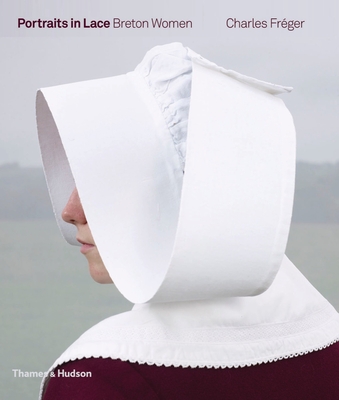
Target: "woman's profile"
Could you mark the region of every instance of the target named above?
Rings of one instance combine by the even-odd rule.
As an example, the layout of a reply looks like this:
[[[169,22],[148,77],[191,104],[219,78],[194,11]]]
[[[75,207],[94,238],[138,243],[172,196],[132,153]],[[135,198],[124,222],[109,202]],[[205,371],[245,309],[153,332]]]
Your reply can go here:
[[[79,246],[88,261],[91,277],[99,283],[114,283],[123,295],[135,305],[132,311],[111,317],[94,326],[69,347],[52,366],[41,390],[41,399],[248,399],[337,399],[339,392],[339,315],[284,255],[289,231],[293,203],[295,156],[295,135],[293,119],[278,95],[289,92],[290,88],[263,82],[220,67],[177,42],[151,49],[135,70],[124,75],[42,89],[37,93],[37,124],[46,177],[57,221],[66,241]]]

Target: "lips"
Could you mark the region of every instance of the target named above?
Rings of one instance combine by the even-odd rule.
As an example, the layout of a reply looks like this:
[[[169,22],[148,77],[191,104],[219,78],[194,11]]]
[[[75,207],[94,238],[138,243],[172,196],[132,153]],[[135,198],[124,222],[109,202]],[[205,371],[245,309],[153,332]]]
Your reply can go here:
[[[78,238],[77,237],[77,241],[82,245],[80,249],[80,252],[84,254],[85,254],[92,249],[95,248],[95,245],[91,244],[92,243],[87,243]]]

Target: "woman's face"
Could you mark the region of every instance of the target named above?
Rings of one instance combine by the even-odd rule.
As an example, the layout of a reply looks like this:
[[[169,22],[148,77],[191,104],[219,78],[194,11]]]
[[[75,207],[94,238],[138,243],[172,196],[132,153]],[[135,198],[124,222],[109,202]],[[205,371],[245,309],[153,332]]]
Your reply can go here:
[[[104,265],[93,238],[84,213],[80,200],[77,189],[74,189],[62,213],[62,217],[65,222],[75,225],[77,229],[77,241],[82,244],[80,252],[85,255],[88,261],[90,274],[95,281],[99,283],[112,283],[112,281],[105,266]]]

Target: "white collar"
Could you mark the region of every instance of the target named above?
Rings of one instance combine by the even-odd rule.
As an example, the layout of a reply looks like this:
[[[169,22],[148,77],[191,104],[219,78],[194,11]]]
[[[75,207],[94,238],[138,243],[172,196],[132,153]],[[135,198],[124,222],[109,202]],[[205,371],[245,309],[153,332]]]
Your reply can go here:
[[[295,267],[285,256],[282,266],[270,288],[264,293],[255,297],[241,297],[189,302],[144,304],[135,306],[132,311],[120,314],[102,321],[87,331],[61,355],[49,371],[61,364],[72,360],[93,357],[120,359],[124,361],[152,364],[160,366],[205,367],[211,368],[242,367],[280,360],[301,355],[324,348],[339,340],[339,316],[335,309],[327,302]]]

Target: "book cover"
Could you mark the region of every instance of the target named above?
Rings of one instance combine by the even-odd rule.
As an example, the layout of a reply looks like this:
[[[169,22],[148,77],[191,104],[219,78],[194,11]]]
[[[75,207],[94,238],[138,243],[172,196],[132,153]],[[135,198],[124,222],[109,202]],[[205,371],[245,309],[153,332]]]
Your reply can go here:
[[[281,95],[293,116],[297,134],[297,175],[294,214],[287,254],[325,297],[338,309],[339,255],[337,244],[339,237],[339,145],[338,119],[339,61],[337,44],[339,33],[337,19],[339,6],[334,0],[293,2],[245,1],[233,2],[210,0],[158,2],[153,0],[123,2],[104,0],[95,1],[16,0],[12,2],[1,1],[0,26],[1,67],[0,169],[0,245],[3,276],[0,293],[2,319],[0,397],[10,399],[25,398],[29,400],[37,398],[41,376],[65,348],[85,330],[105,317],[130,309],[131,305],[110,285],[102,287],[93,283],[88,276],[86,264],[77,250],[63,242],[54,220],[45,185],[36,130],[35,109],[35,95],[38,88],[117,75],[133,70],[149,49],[157,45],[178,41],[219,65],[265,81],[293,87],[292,93]]]

